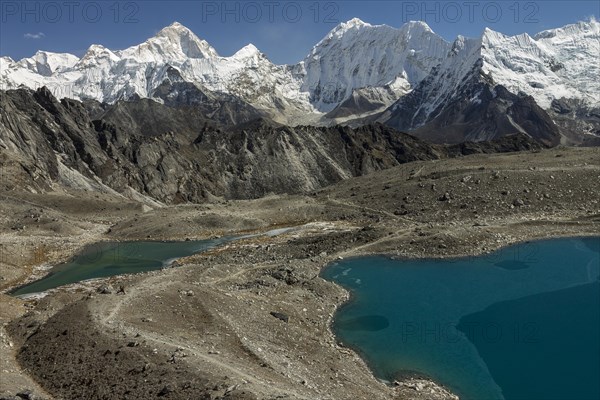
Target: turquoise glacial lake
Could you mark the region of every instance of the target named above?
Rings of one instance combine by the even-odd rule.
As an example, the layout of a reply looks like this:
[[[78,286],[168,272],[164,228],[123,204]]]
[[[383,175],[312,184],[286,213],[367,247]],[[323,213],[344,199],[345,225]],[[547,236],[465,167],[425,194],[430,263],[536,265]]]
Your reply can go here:
[[[322,276],[347,288],[352,294],[351,300],[339,309],[334,318],[333,329],[339,341],[359,352],[378,378],[390,381],[407,374],[425,375],[442,384],[465,400],[600,400],[600,237],[543,240],[514,245],[484,256],[445,260],[422,259],[416,260],[400,260],[377,256],[355,258],[333,263],[322,272]]]
[[[137,241],[133,242],[100,242],[86,247],[68,262],[53,267],[46,277],[16,289],[11,294],[17,296],[41,292],[64,285],[96,278],[101,278],[124,274],[138,273],[160,269],[166,267],[175,259],[192,255],[223,244],[234,239],[232,238],[220,238],[209,240],[170,242]]]

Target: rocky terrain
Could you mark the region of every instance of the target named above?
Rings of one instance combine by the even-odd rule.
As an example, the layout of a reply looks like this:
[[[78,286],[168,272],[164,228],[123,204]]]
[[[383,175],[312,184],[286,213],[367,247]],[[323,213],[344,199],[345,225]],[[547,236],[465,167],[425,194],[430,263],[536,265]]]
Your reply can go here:
[[[481,148],[466,144],[452,148],[458,157],[418,160],[381,170],[375,169],[303,195],[275,194],[258,199],[234,200],[214,196],[201,204],[162,205],[148,202],[148,197],[127,200],[115,191],[100,191],[62,184],[24,188],[12,184],[17,175],[31,176],[15,161],[4,163],[0,225],[2,288],[7,290],[44,271],[45,266],[68,258],[85,244],[105,240],[121,240],[202,238],[239,232],[262,232],[281,227],[295,227],[279,235],[249,238],[178,261],[174,268],[138,275],[113,277],[59,288],[42,297],[19,299],[0,294],[2,380],[0,384],[0,397],[92,398],[321,399],[451,399],[451,393],[431,382],[412,377],[387,384],[377,381],[357,354],[336,341],[329,328],[335,309],[349,298],[347,291],[318,277],[322,268],[335,259],[376,252],[402,257],[478,255],[515,242],[557,236],[598,235],[600,224],[600,160],[597,149],[572,148],[534,149],[508,154],[481,154]]]
[[[57,101],[45,87],[36,91],[22,89],[0,93],[1,154],[5,159],[3,168],[11,168],[11,181],[2,182],[10,189],[25,185],[38,192],[44,192],[56,185],[120,195],[149,205],[207,201],[215,197],[230,199],[253,199],[269,194],[306,193],[348,178],[396,166],[409,161],[439,159],[477,152],[497,152],[536,149],[545,146],[525,135],[506,137],[491,143],[469,143],[456,146],[435,146],[380,124],[368,125],[356,128],[342,127],[283,126],[262,117],[247,122],[228,125],[220,122],[213,112],[197,106],[170,107],[148,99],[121,101],[111,105],[91,101],[83,102],[67,99]]]

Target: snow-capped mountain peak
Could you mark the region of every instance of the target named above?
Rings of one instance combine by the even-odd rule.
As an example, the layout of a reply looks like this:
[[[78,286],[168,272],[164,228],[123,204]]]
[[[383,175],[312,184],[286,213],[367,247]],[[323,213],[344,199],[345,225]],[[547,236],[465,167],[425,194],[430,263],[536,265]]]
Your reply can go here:
[[[88,49],[84,55],[77,63],[78,66],[87,67],[94,65],[98,65],[104,62],[115,63],[119,61],[120,59],[116,54],[109,49],[101,45],[93,44]]]
[[[556,38],[560,40],[562,38],[571,39],[578,36],[599,35],[600,33],[600,21],[598,21],[593,17],[586,21],[581,21],[574,24],[570,24],[563,27],[543,31],[538,33],[534,36],[535,40]]]
[[[379,121],[430,139],[442,141],[489,140],[497,135],[514,132],[525,133],[547,144],[587,142],[582,136],[600,136],[600,123],[597,117],[600,103],[600,36],[597,22],[593,20],[547,31],[531,36],[527,33],[508,35],[486,28],[478,38],[467,38],[460,36],[453,43],[447,57],[409,93],[401,98],[378,117]],[[559,136],[558,124],[563,130]]]
[[[182,24],[176,21],[174,21],[174,22],[167,26],[163,28],[158,32],[156,36],[160,36],[185,35],[193,34],[194,33]]]
[[[207,42],[198,38],[198,36],[188,28],[178,22],[174,22],[166,27],[162,29],[153,37],[148,40],[151,40],[159,38],[164,38],[170,42],[175,45],[179,44],[184,40],[189,40],[196,43],[207,44]]]
[[[222,58],[214,48],[180,23],[174,22],[140,44],[121,50],[114,51],[100,45],[92,45],[80,60],[73,55],[40,51],[31,57],[16,61],[8,57],[0,57],[0,87],[9,89],[24,85],[34,88],[46,85],[57,97],[88,98],[109,102],[136,95],[140,97],[153,97],[157,88],[169,80],[168,70],[177,70],[182,81],[200,86],[205,90],[235,96],[283,122],[292,123],[313,123],[339,107],[345,110],[334,115],[346,115],[368,103],[369,113],[379,112],[428,80],[431,94],[420,100],[418,114],[426,117],[432,115],[458,93],[465,81],[484,77],[486,84],[501,85],[513,93],[523,92],[532,96],[542,108],[548,109],[554,100],[563,98],[576,100],[594,106],[600,105],[600,24],[593,20],[541,32],[534,36],[524,34],[509,36],[486,28],[478,38],[471,39],[460,36],[451,44],[439,36],[423,21],[411,21],[396,29],[386,25],[372,25],[355,18],[338,25],[325,35],[302,61],[294,65],[274,65],[254,44],[248,44],[231,56]]]
[[[373,25],[364,22],[358,18],[354,18],[346,22],[342,22],[335,27],[320,41],[312,48],[310,54],[314,54],[321,48],[328,45],[329,43],[341,40],[345,37],[347,37],[358,34],[358,30],[359,31],[364,28],[372,28]],[[384,26],[385,25],[376,25],[377,28]]]
[[[542,32],[532,37],[526,33],[512,36],[505,35],[486,29],[482,36],[482,45],[483,71],[490,74],[495,83],[503,85],[514,93],[523,92],[533,96],[540,107],[548,109],[553,99],[568,98],[579,99],[591,104],[600,104],[600,98],[600,32],[599,24],[594,20],[570,25],[557,29]]]
[[[187,59],[209,59],[219,57],[215,49],[211,46],[206,41],[199,38],[190,30],[178,22],[175,22],[161,30],[154,36],[150,38],[140,45],[133,46],[120,52],[120,55],[125,58],[133,58],[142,62],[155,62],[178,61],[183,62]]]
[[[493,30],[488,27],[485,27],[481,35],[482,42],[486,42],[490,44],[498,43],[502,40],[507,37],[507,36],[499,32]]]
[[[354,89],[383,86],[401,79],[410,86],[424,78],[434,66],[438,65],[446,55],[450,45],[442,38],[431,31],[426,24],[409,23],[398,29],[385,25],[370,25],[358,19],[353,19],[337,26],[316,45],[305,59],[302,65],[306,73],[302,88],[311,93],[313,102],[319,110],[328,111],[350,96]]]
[[[240,59],[253,58],[259,56],[263,56],[263,54],[254,44],[250,43],[249,44],[245,46],[236,52],[232,57],[233,58]]]
[[[481,37],[481,41],[485,48],[493,48],[499,46],[504,46],[508,42],[509,42],[516,47],[523,48],[534,48],[538,47],[534,39],[530,35],[526,33],[510,36],[504,34],[490,29],[486,27]]]
[[[79,57],[66,53],[56,53],[44,51],[38,51],[35,55],[29,58],[24,58],[18,62],[19,65],[43,76],[51,76],[53,73],[63,71],[70,68],[77,63]]]
[[[342,35],[348,31],[352,30],[356,30],[360,29],[364,27],[372,27],[372,25],[363,21],[358,18],[354,18],[350,20],[339,24],[335,28],[331,30],[330,35],[334,36],[335,35]]]
[[[426,31],[424,32],[434,33],[434,32],[426,22],[422,21],[410,21],[406,23],[400,28],[400,30],[416,32],[414,31]]]
[[[183,54],[190,58],[213,58],[219,56],[216,50],[205,41],[199,38],[190,29],[177,22],[175,22],[159,31],[155,38],[149,39],[150,40],[157,38],[166,38],[170,44],[180,48]]]

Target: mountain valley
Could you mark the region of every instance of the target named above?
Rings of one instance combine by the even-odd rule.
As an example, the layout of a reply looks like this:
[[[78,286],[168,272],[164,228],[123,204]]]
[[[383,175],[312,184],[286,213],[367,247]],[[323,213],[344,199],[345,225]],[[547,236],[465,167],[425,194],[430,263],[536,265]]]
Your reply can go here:
[[[446,41],[423,22],[410,22],[398,28],[369,24],[355,18],[336,26],[297,64],[277,65],[251,43],[227,58],[177,21],[142,43],[119,51],[92,44],[82,57],[42,51],[19,61],[0,56],[0,399],[199,399],[214,400],[337,399],[458,400],[454,391],[421,371],[402,371],[387,382],[376,378],[368,358],[338,340],[332,329],[336,311],[350,300],[351,293],[320,276],[322,269],[345,258],[379,254],[399,259],[429,258],[467,261],[509,245],[551,237],[598,236],[600,221],[600,68],[600,23],[593,19],[538,33],[509,36],[487,29],[478,37]],[[86,280],[26,296],[13,296],[11,291],[53,273],[53,268],[83,252],[93,261],[97,243],[189,241],[233,237],[238,239],[164,264],[162,270],[120,275],[115,260],[111,277]]]

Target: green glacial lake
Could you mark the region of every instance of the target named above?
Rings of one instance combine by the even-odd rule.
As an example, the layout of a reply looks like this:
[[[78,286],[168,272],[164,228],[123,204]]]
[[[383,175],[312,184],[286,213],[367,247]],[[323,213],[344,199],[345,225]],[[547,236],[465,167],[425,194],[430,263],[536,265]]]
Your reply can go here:
[[[339,340],[360,353],[378,377],[390,381],[405,373],[423,374],[446,386],[465,400],[569,400],[600,399],[600,237],[555,239],[525,243],[505,248],[486,256],[448,260],[396,260],[378,256],[349,259],[331,264],[323,271],[322,276],[343,286],[352,292],[352,299],[338,310],[333,323],[333,328]]]
[[[15,296],[21,296],[29,294],[38,293],[64,285],[92,279],[157,270],[169,266],[175,259],[189,256],[236,240],[261,236],[275,236],[296,230],[296,227],[274,229],[261,234],[252,234],[193,241],[162,241],[100,242],[86,247],[69,261],[53,267],[45,277],[21,287],[10,293]]]
[[[11,294],[17,296],[41,292],[64,285],[96,278],[110,277],[116,275],[136,273],[156,270],[166,267],[175,259],[192,255],[220,245],[232,240],[230,237],[208,240],[172,242],[155,242],[147,241],[125,242],[102,242],[85,247],[83,251],[67,262],[56,266],[51,269],[48,276],[16,289]]]

